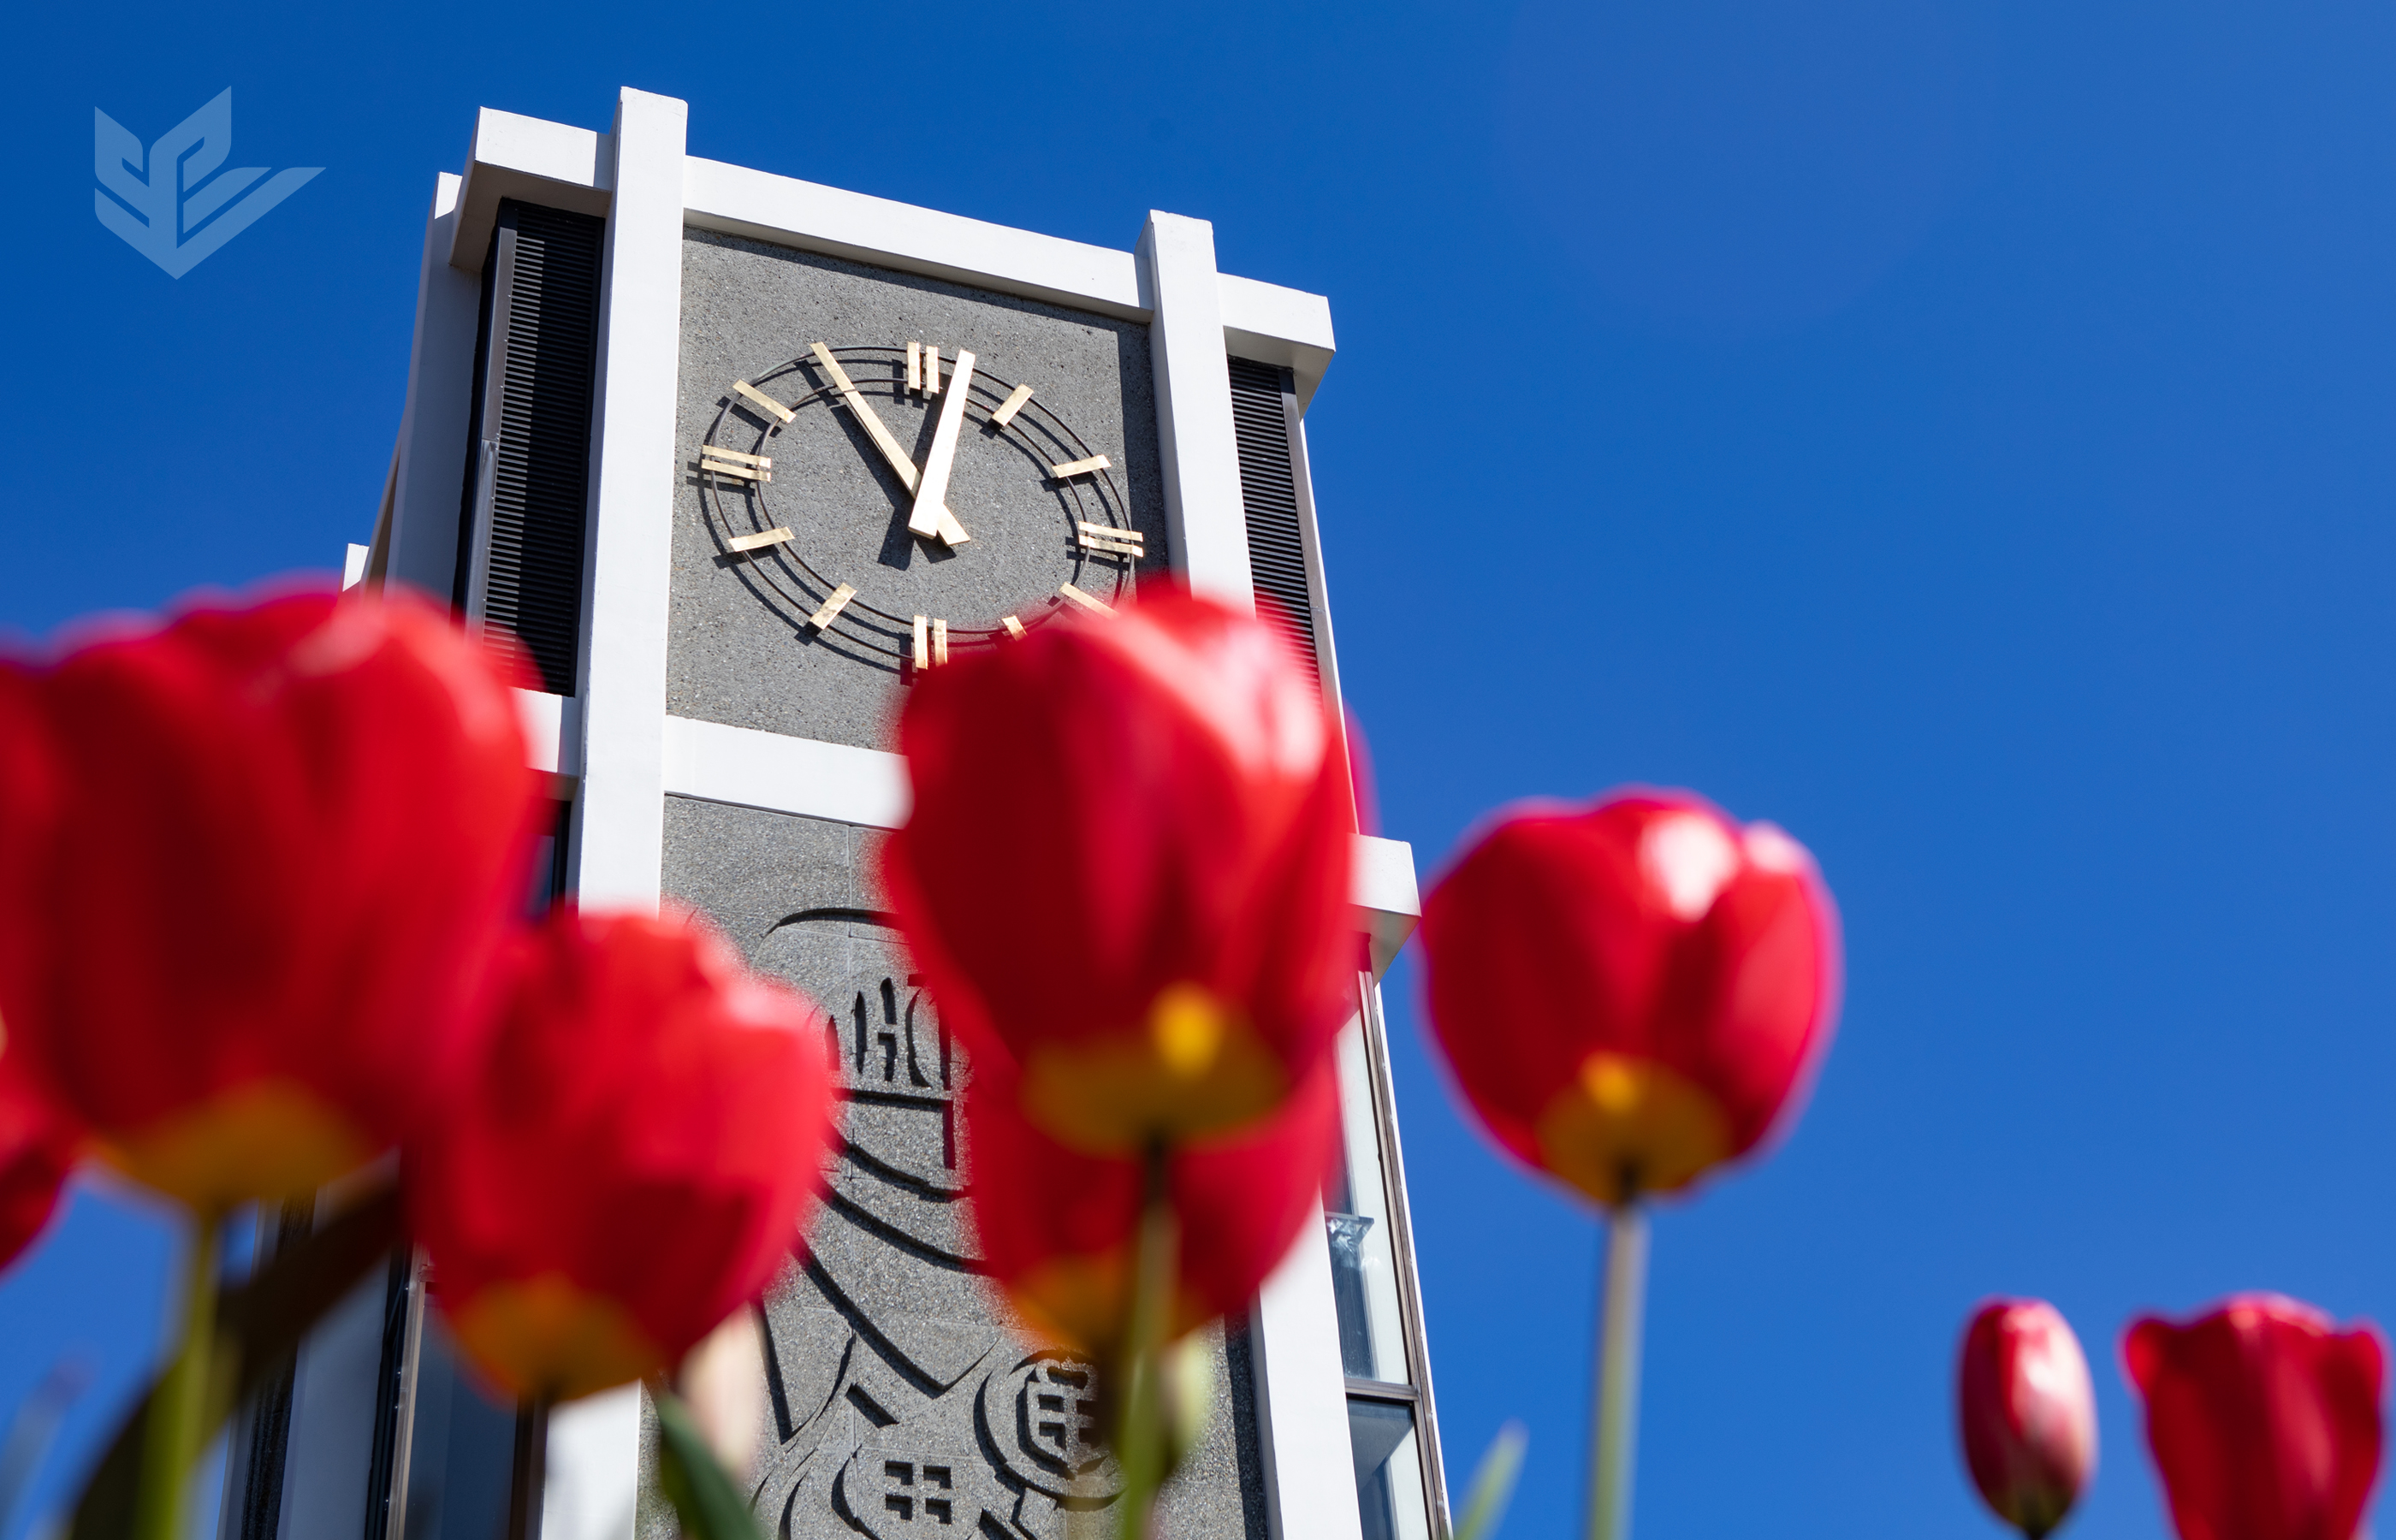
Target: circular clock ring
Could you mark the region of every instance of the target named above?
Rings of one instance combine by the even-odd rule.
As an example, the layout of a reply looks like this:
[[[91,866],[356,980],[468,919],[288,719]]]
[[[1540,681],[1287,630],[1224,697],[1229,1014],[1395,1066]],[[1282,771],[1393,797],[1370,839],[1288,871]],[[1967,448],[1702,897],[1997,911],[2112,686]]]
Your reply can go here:
[[[907,403],[909,350],[903,346],[860,345],[823,350],[841,368],[836,378],[812,351],[738,383],[727,392],[702,442],[699,481],[708,530],[725,557],[743,556],[744,573],[762,582],[800,630],[811,628],[899,664],[922,656],[921,617],[877,606],[867,574],[829,572],[803,547],[806,532],[779,524],[769,506],[774,441],[812,411],[841,412],[845,386],[874,402]],[[1069,598],[1115,608],[1132,599],[1138,558],[1146,553],[1110,460],[1098,453],[1036,395],[976,367],[966,395],[965,421],[986,431],[992,423],[1054,489],[1059,525],[1068,541]],[[1070,605],[1047,594],[1027,596],[1026,611],[992,626],[945,628],[942,648],[987,647],[1050,622]]]

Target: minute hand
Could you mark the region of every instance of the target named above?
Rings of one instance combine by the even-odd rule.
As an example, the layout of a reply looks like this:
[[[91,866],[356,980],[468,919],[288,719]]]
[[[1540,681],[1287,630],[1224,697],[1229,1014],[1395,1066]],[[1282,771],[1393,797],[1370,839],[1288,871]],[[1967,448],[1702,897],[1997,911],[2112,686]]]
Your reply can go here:
[[[918,490],[920,476],[914,464],[823,342],[811,343],[812,353],[832,380],[846,405],[867,431],[904,486],[912,493]],[[941,517],[947,511],[935,501],[936,528],[925,533],[937,533],[952,547],[965,543],[969,538],[952,516]]]
[[[912,534],[927,538],[938,534],[946,493],[976,359],[971,352],[960,350],[923,470],[908,527]],[[936,352],[929,363],[935,372],[939,366]]]

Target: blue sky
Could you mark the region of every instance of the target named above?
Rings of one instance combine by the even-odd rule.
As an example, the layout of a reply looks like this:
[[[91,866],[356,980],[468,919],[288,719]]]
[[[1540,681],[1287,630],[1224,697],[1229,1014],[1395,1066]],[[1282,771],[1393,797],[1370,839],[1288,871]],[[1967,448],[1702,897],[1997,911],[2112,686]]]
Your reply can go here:
[[[459,165],[478,104],[602,127],[621,83],[688,99],[693,152],[1072,237],[1128,246],[1151,206],[1212,219],[1226,269],[1329,294],[1342,349],[1309,420],[1344,678],[1375,748],[1385,824],[1431,869],[1484,809],[1634,779],[1690,786],[1807,842],[1842,902],[1850,949],[1848,1012],[1814,1105],[1784,1150],[1658,1218],[1637,1511],[1641,1536],[1996,1534],[1960,1477],[1947,1409],[1953,1335],[1984,1294],[2048,1295],[2079,1328],[2097,1373],[2105,1455],[2075,1533],[2131,1538],[2167,1533],[2112,1346],[2130,1315],[2262,1286],[2396,1323],[2391,923],[2389,410],[2396,405],[2396,12],[2357,4],[1698,0],[1368,7],[46,7],[17,16],[0,110],[19,188],[0,265],[0,626],[40,634],[76,615],[333,561],[369,527],[401,404],[421,220],[436,170]],[[1391,979],[1400,1089],[1439,1395],[1454,1479],[1510,1414],[1533,1434],[1510,1535],[1565,1535],[1577,1507],[1594,1228],[1586,1213],[1500,1164],[1457,1117],[1417,1037],[1413,964]],[[0,1407],[69,1348],[101,1367],[66,1451],[84,1449],[159,1331],[162,1231],[123,1204],[88,1195],[0,1289]],[[247,233],[176,282],[105,232],[90,215],[92,109],[150,140],[231,86],[237,164],[327,168]]]

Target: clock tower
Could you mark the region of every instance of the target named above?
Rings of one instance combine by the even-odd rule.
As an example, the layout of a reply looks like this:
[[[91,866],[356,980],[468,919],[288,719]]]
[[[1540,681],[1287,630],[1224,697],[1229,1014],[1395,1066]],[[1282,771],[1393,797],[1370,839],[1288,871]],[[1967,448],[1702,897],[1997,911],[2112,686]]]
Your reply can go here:
[[[990,224],[687,154],[684,102],[626,88],[606,132],[482,111],[463,174],[439,176],[427,223],[405,412],[366,576],[448,597],[470,621],[512,635],[545,687],[522,700],[557,807],[551,886],[592,905],[689,904],[826,1011],[846,1093],[844,1131],[806,1261],[788,1266],[758,1312],[764,1430],[749,1489],[767,1534],[1062,1540],[1107,1519],[1113,1477],[1091,1415],[1092,1369],[1029,1340],[979,1272],[962,1201],[974,1179],[954,1102],[972,1072],[911,967],[871,878],[871,842],[906,817],[907,783],[889,728],[915,678],[1080,609],[1123,609],[1162,579],[1274,617],[1338,705],[1338,681],[1307,462],[1304,416],[1334,353],[1325,299],[1218,271],[1208,223],[1152,212],[1120,250]],[[1213,1540],[1441,1540],[1448,1526],[1377,980],[1418,912],[1410,850],[1369,837],[1356,850],[1357,1010],[1339,1049],[1346,1161],[1313,1226],[1243,1316],[1213,1334],[1215,1417],[1160,1508],[1165,1533]],[[649,1479],[653,1431],[636,1387],[541,1412],[494,1403],[447,1346],[419,1259],[406,1256],[319,1328],[287,1385],[246,1414],[229,1459],[224,1532],[260,1540],[362,1533],[368,1540],[628,1540],[674,1532]]]

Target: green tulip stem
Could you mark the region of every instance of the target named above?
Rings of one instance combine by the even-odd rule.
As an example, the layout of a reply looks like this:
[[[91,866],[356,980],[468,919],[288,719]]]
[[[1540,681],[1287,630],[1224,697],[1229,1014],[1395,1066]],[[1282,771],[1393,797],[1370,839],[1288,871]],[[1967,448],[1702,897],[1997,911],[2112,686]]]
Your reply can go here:
[[[1121,1540],[1146,1540],[1151,1512],[1165,1471],[1164,1357],[1178,1274],[1178,1224],[1165,1187],[1165,1150],[1158,1144],[1147,1152],[1144,1188],[1146,1196],[1137,1236],[1125,1348],[1126,1364],[1115,1451],[1124,1479],[1118,1534]]]
[[[1640,1361],[1649,1227],[1644,1208],[1631,1198],[1610,1211],[1594,1376],[1591,1476],[1586,1530],[1588,1540],[1630,1540]]]
[[[147,1417],[132,1527],[133,1540],[175,1540],[180,1528],[185,1484],[199,1451],[216,1325],[219,1224],[213,1215],[200,1215],[193,1224],[186,1261],[183,1334],[180,1349],[158,1387]]]

